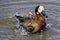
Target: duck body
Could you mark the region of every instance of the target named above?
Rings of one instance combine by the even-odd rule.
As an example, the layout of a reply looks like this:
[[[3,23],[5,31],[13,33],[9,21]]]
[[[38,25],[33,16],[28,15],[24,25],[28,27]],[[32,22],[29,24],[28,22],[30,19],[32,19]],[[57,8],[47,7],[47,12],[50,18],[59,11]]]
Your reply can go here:
[[[23,17],[18,16],[20,17],[18,17],[19,21],[23,21],[21,22],[20,22],[23,27],[29,32],[34,33],[38,31],[43,29],[44,28],[46,24],[45,19],[43,16],[44,15],[39,14],[38,15],[34,15],[31,17],[25,17],[27,18]],[[16,17],[17,17],[17,16],[16,15]]]
[[[46,22],[43,14],[42,14],[44,10],[44,8],[42,6],[36,9],[38,10],[34,13],[37,15],[34,15],[30,16],[30,15],[27,17],[17,16],[16,14],[16,17],[19,21],[21,26],[22,25],[28,32],[33,33],[35,33],[40,30],[43,30],[46,25]]]

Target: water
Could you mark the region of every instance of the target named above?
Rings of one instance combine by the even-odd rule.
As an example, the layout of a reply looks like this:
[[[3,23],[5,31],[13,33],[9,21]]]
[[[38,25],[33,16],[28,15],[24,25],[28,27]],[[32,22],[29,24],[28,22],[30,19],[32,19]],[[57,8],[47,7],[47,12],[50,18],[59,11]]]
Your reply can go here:
[[[60,40],[60,1],[58,0],[0,0],[0,40]],[[21,36],[19,30],[16,34],[14,31],[14,27],[18,27],[18,23],[17,25],[18,22],[15,17],[9,18],[12,16],[17,12],[22,15],[22,16],[27,14],[31,11],[33,14],[34,12],[35,7],[39,4],[39,5],[43,5],[45,8],[45,13],[49,16],[47,20],[46,21],[47,23],[52,24],[49,28],[48,26],[48,30],[45,31],[40,33],[41,34],[32,34],[25,36]]]

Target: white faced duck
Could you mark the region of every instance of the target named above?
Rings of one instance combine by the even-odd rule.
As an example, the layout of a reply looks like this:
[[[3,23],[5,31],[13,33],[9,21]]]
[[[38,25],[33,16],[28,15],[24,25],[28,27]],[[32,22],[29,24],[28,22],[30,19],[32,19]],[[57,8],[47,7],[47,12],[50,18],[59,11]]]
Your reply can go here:
[[[36,12],[35,13],[36,15],[31,16],[33,17],[24,17],[15,15],[17,19],[19,19],[20,22],[23,27],[29,32],[34,33],[38,31],[43,29],[46,25],[46,22],[44,16],[41,14],[43,14],[43,10],[44,10],[43,6],[40,6],[38,9],[38,13],[35,9]]]

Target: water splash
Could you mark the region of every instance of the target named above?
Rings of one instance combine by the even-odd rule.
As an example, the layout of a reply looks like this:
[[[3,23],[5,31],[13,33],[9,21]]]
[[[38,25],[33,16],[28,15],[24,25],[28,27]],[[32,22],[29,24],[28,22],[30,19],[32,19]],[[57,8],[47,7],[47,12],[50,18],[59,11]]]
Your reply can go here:
[[[20,28],[21,33],[19,34],[23,35],[27,35],[27,33],[26,29],[24,29],[21,25]]]

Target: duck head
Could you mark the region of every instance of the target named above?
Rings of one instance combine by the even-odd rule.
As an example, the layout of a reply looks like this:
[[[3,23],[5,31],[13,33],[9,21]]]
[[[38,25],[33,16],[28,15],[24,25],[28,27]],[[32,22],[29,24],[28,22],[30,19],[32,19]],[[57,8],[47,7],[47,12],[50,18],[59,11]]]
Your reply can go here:
[[[48,17],[45,13],[44,8],[42,5],[38,5],[35,9],[35,13],[36,15],[41,13],[41,14],[47,18]]]
[[[41,13],[44,11],[44,7],[40,5],[38,5],[35,9],[35,13],[38,13],[36,12]]]

